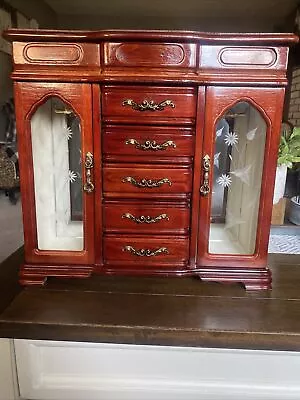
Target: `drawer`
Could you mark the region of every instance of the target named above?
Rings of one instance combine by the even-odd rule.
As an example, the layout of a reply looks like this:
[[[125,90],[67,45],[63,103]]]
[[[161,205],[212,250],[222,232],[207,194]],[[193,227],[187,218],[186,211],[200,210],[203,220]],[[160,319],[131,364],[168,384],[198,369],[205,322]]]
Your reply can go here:
[[[141,233],[168,234],[187,234],[189,230],[190,220],[190,209],[185,206],[155,205],[142,203],[140,204],[123,203],[111,204],[104,204],[103,209],[104,230],[107,232],[114,232],[138,234]]]
[[[105,126],[103,130],[103,150],[105,154],[112,155],[144,156],[165,157],[193,156],[194,152],[194,129],[187,127],[172,127],[138,126],[134,127],[130,126],[115,126]]]
[[[160,124],[169,123],[176,124],[189,123],[191,124],[195,122],[196,110],[196,92],[195,88],[180,88],[136,86],[105,86],[103,89],[102,102],[102,110],[105,121],[117,122],[121,123],[126,121],[137,124],[155,123]]]
[[[109,192],[116,192],[121,193],[123,197],[131,193],[136,194],[140,193],[149,194],[156,194],[160,193],[164,194],[173,193],[190,193],[192,189],[192,167],[167,167],[161,168],[149,165],[138,165],[118,164],[118,166],[111,164],[106,164],[103,169],[103,189],[104,193]]]
[[[146,68],[144,67],[153,68],[171,67],[174,68],[196,68],[196,44],[182,43],[168,43],[142,42],[137,42],[111,43],[107,42],[103,44],[104,64],[106,66],[121,67]]]
[[[168,265],[168,264],[174,268],[178,265],[187,265],[189,254],[189,241],[187,238],[179,237],[140,237],[123,235],[125,236],[111,237],[104,237],[104,255],[105,263],[109,265],[122,265],[127,266],[131,264],[142,269],[146,266],[153,265],[153,266]]]

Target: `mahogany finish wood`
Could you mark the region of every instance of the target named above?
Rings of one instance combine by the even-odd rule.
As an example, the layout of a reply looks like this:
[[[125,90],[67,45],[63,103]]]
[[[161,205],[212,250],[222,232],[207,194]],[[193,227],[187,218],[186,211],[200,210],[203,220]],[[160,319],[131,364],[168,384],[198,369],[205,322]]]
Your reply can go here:
[[[134,164],[130,166],[127,164],[119,164],[118,166],[107,164],[103,168],[103,189],[104,193],[114,192],[115,193],[119,193],[124,197],[130,197],[134,194],[140,195],[141,193],[145,197],[149,195],[158,198],[160,194],[177,193],[190,193],[192,189],[192,170],[190,167],[174,168],[174,166],[168,165],[161,167]],[[144,178],[149,186],[144,187],[142,181]],[[136,183],[129,181],[130,178],[135,180]],[[165,178],[167,181],[163,182]]]
[[[103,154],[108,156],[117,155],[138,156],[144,159],[146,155],[151,160],[168,157],[172,157],[172,162],[176,162],[176,156],[181,157],[186,156],[191,158],[194,154],[194,145],[195,133],[193,128],[167,126],[169,127],[145,126],[130,126],[111,125],[107,126],[103,125]],[[150,142],[147,147],[147,141]],[[167,143],[171,141],[173,143]]]
[[[186,266],[188,261],[188,254],[189,242],[188,238],[173,236],[175,237],[165,236],[158,237],[153,235],[150,237],[140,237],[128,235],[123,236],[123,237],[107,235],[104,241],[104,255],[105,267],[116,266],[124,267],[124,269],[139,270],[149,269],[149,267],[155,266],[158,271],[167,268],[171,270],[174,269],[180,269],[181,266]],[[150,255],[146,256],[140,255],[137,254],[143,254],[141,250],[149,250]],[[132,247],[132,251],[126,250],[126,246]],[[161,249],[165,249],[165,251],[158,252]]]
[[[95,213],[94,217],[95,233],[95,244],[96,244],[96,237],[97,239],[97,246],[95,245],[95,266],[95,270],[103,265],[103,260],[102,256],[103,250],[103,215],[102,208],[103,190],[102,167],[102,149],[103,149],[101,125],[100,123],[101,117],[101,107],[100,88],[98,84],[93,84],[92,87],[93,111],[93,122],[94,144],[94,159],[98,161],[94,163],[94,180],[99,183],[95,187],[95,193],[94,197],[95,201]]]
[[[211,87],[207,89],[206,106],[206,113],[205,120],[207,121],[204,134],[203,154],[208,154],[213,158],[214,150],[214,137],[209,135],[209,132],[215,131],[215,125],[219,117],[236,103],[241,100],[246,101],[255,106],[258,111],[260,111],[267,125],[264,165],[262,180],[255,253],[252,255],[244,255],[208,254],[208,242],[210,223],[211,197],[200,197],[200,206],[201,210],[199,224],[199,243],[197,264],[202,266],[213,267],[207,269],[208,279],[212,280],[220,274],[223,275],[224,267],[228,267],[228,276],[235,275],[235,279],[238,279],[239,273],[244,274],[244,272],[241,268],[249,267],[248,273],[249,279],[252,273],[250,267],[266,267],[258,270],[253,270],[253,274],[256,276],[261,273],[264,283],[262,288],[266,288],[270,283],[269,273],[266,268],[267,258],[268,243],[271,220],[273,194],[281,121],[277,115],[282,115],[282,111],[284,96],[284,88],[261,88],[259,91],[254,88],[217,88]],[[222,273],[217,267],[222,264]],[[204,271],[203,279],[207,278]]]
[[[93,151],[92,116],[91,87],[86,84],[80,84],[76,87],[71,84],[61,83],[42,83],[16,82],[14,87],[15,89],[15,97],[18,139],[20,171],[21,178],[20,181],[22,196],[23,219],[26,259],[26,264],[21,272],[21,279],[26,281],[25,277],[27,273],[27,263],[54,264],[58,264],[62,265],[71,264],[88,265],[94,262],[94,196],[92,193],[84,195],[84,251],[63,251],[39,250],[37,240],[37,231],[35,210],[34,177],[32,156],[31,133],[30,121],[32,116],[39,106],[44,103],[51,97],[56,96],[62,100],[71,107],[81,120],[81,132],[82,154]],[[39,273],[37,270],[37,280]],[[32,281],[33,276],[30,273]],[[81,173],[84,174],[83,168]]]
[[[196,115],[196,90],[193,88],[180,88],[152,87],[137,86],[129,86],[117,87],[104,86],[102,90],[102,103],[103,117],[105,121],[120,123],[122,122],[121,118],[124,117],[132,123],[145,123],[150,124],[157,123],[157,116],[160,120],[165,120],[167,124],[171,125],[178,124],[193,123]],[[156,105],[169,99],[172,103],[172,106],[167,105],[161,107],[164,109],[155,111],[151,110],[140,111],[135,109],[129,105],[124,105],[124,101],[128,99],[132,100],[139,105],[144,101],[153,101]]]
[[[178,66],[187,68],[192,67],[196,68],[196,56],[197,48],[196,44],[178,43],[166,44],[168,43],[141,43],[137,42],[123,43],[110,43],[108,42],[103,44],[103,51],[104,65],[124,67],[125,66],[130,66],[136,68],[141,67],[160,68],[161,66],[172,67]]]
[[[29,65],[33,64],[39,66],[46,66],[48,68],[60,66],[60,68],[77,67],[90,68],[95,67],[100,68],[100,50],[99,46],[93,44],[51,43],[43,43],[42,45],[37,43],[28,43],[20,43],[15,47],[14,56],[14,61],[15,65]]]
[[[296,43],[298,39],[290,34],[210,34],[191,32],[147,31],[110,31],[90,32],[10,30],[3,35],[13,41],[13,50],[17,121],[20,149],[21,183],[25,239],[25,262],[21,272],[21,282],[25,284],[42,283],[48,276],[81,277],[94,273],[134,274],[197,275],[202,279],[229,283],[239,282],[252,289],[265,289],[270,287],[271,279],[267,264],[267,252],[278,141],[281,119],[289,44]],[[199,192],[203,177],[202,158],[206,154],[213,158],[215,124],[222,114],[239,101],[248,101],[260,112],[267,124],[267,135],[255,255],[213,255],[208,253],[211,196],[201,197]],[[94,193],[84,193],[84,251],[38,251],[37,242],[30,122],[33,111],[51,96],[57,96],[73,109],[81,120],[82,136],[82,155],[89,151],[94,154],[93,181],[95,185]],[[135,222],[138,217],[157,219],[153,222]]]
[[[152,202],[148,205],[143,202],[135,204],[130,203],[124,203],[104,204],[103,209],[103,228],[105,232],[110,233],[149,234],[153,235],[158,233],[167,234],[189,234],[190,218],[190,209],[185,205],[176,204],[175,206],[168,203],[164,204],[156,204]]]

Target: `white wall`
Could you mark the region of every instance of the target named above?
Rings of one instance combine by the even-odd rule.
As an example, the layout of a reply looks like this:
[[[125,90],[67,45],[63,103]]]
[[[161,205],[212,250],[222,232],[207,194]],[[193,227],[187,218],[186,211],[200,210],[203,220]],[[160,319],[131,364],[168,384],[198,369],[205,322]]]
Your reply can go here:
[[[15,376],[16,376],[15,371],[14,352],[12,340],[6,339],[0,339],[0,396],[0,400],[14,400],[18,398],[17,388]]]
[[[40,28],[53,28],[57,27],[57,17],[55,12],[45,3],[41,0],[5,0],[7,4],[18,10],[28,18],[32,18],[36,20],[39,24]],[[5,53],[0,51],[0,106],[12,96],[13,92],[13,87],[11,79],[9,78],[12,68],[11,56]],[[2,34],[0,26],[0,35]]]
[[[33,18],[38,21],[40,28],[55,28],[57,24],[57,18],[56,14],[52,8],[46,3],[42,0],[5,0],[5,2],[9,4],[16,9],[25,15],[26,17]]]
[[[122,10],[118,9],[109,15],[101,15],[98,8],[96,15],[70,15],[62,14],[58,15],[58,27],[62,29],[167,29],[188,30],[230,32],[274,32],[274,21],[269,21],[265,19],[256,18],[250,20],[246,18],[231,19],[229,18],[214,18],[212,13],[212,18],[203,18],[201,15],[193,17],[175,17],[170,15],[155,17],[149,15],[139,16],[122,16]]]

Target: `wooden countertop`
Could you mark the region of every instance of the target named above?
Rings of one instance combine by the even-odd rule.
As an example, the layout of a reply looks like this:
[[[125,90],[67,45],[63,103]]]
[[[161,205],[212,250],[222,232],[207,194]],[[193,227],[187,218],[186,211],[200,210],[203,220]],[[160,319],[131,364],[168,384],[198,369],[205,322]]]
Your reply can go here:
[[[40,288],[36,287],[22,288],[17,283],[18,266],[22,262],[23,252],[19,250],[0,265],[0,337],[12,338],[123,343],[256,349],[287,350],[300,351],[300,256],[290,256],[270,255],[270,262],[273,273],[273,291],[248,292],[236,285],[225,285],[210,283],[203,283],[194,278],[109,277],[99,276],[84,280],[70,279],[66,280],[50,279],[45,287]]]

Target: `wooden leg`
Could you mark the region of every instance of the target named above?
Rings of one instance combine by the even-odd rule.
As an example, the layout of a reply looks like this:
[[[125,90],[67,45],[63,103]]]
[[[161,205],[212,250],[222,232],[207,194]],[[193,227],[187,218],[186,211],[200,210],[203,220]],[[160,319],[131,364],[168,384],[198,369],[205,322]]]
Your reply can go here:
[[[48,277],[71,278],[86,278],[90,277],[93,272],[93,268],[90,266],[82,266],[76,265],[68,266],[70,265],[52,266],[48,266],[30,265],[26,264],[21,266],[19,277],[19,281],[21,285],[38,285],[43,286],[46,282]]]
[[[271,272],[267,267],[263,268],[243,268],[219,267],[202,267],[197,269],[197,274],[202,281],[211,282],[217,282],[229,284],[236,283],[242,284],[247,290],[266,290],[271,289],[272,285]]]
[[[23,286],[33,285],[38,286],[44,286],[47,280],[47,277],[34,277],[32,276],[28,277],[24,276],[20,276],[19,283]]]

